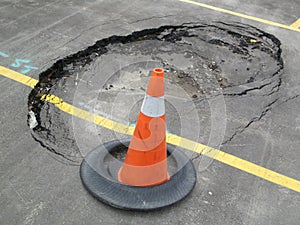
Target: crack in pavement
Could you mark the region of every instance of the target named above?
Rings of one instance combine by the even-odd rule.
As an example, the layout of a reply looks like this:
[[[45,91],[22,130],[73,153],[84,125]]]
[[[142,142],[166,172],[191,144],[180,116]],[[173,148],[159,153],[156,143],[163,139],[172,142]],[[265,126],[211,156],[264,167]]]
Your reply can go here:
[[[272,81],[270,82],[269,82],[265,84],[260,85],[260,86],[247,89],[244,90],[238,93],[225,93],[222,95],[227,96],[240,96],[247,95],[249,92],[257,90],[260,90],[269,85],[273,83]]]
[[[260,115],[253,118],[244,126],[238,127],[237,129],[227,140],[222,143],[222,145],[226,145],[227,144],[231,141],[238,135],[242,133],[254,123],[261,120],[270,110],[271,112],[272,107],[279,99],[280,98],[276,98],[276,99],[264,107],[265,108],[260,114]]]
[[[158,19],[167,18],[175,16],[178,16],[175,14],[176,15],[172,14],[168,14],[170,15],[155,16],[150,17],[141,19],[128,22],[128,24],[133,24],[146,21],[154,19]]]

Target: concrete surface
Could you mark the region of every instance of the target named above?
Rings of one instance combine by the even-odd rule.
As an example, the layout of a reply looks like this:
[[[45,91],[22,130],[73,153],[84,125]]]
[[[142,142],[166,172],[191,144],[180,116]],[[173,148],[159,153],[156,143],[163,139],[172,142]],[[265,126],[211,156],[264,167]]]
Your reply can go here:
[[[224,151],[300,181],[299,145],[300,135],[300,95],[299,32],[289,30],[206,9],[190,4],[174,0],[158,1],[81,1],[77,0],[57,1],[0,1],[0,51],[6,55],[0,55],[0,65],[21,72],[25,67],[13,67],[17,59],[30,59],[30,66],[37,67],[26,74],[38,80],[40,73],[50,67],[59,59],[84,49],[92,45],[98,40],[114,35],[126,35],[135,31],[167,25],[179,25],[186,22],[204,22],[209,24],[215,21],[231,22],[235,21],[249,24],[274,35],[281,41],[282,56],[284,67],[280,74],[281,82],[262,90],[256,88],[241,95],[225,95],[226,115],[226,131],[223,144],[219,147]],[[27,126],[29,88],[1,76],[0,80],[1,90],[1,161],[0,224],[7,224],[233,224],[299,224],[300,193],[264,180],[219,162],[215,161],[205,170],[198,173],[198,182],[192,194],[185,200],[168,208],[153,212],[141,213],[117,210],[98,202],[88,194],[81,184],[78,166],[59,160],[50,152],[33,139],[31,129]],[[201,2],[289,25],[299,18],[300,6],[296,0],[289,0],[283,3],[279,1],[254,1],[246,3],[234,0],[223,3],[213,0],[206,0]],[[115,134],[98,127],[98,132],[103,133],[104,139],[111,139]],[[60,113],[63,122],[72,126],[72,119],[69,115]],[[230,93],[237,93],[251,87],[242,86]],[[199,165],[199,158],[195,158],[195,165]]]

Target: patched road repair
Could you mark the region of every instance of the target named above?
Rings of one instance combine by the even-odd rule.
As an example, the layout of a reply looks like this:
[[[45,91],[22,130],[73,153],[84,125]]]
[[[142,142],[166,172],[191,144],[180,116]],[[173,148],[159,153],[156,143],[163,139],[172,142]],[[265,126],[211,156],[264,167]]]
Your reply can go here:
[[[300,129],[300,91],[299,66],[300,4],[293,0],[281,4],[277,1],[243,3],[236,1],[222,3],[215,1],[168,0],[151,2],[136,0],[130,2],[118,1],[71,1],[17,1],[0,3],[1,20],[0,55],[2,129],[1,138],[1,224],[298,224],[300,203],[300,155],[299,151]],[[114,140],[128,140],[133,132],[138,114],[142,104],[151,71],[158,67],[165,71],[165,97],[167,124],[166,141],[185,153],[192,160],[197,173],[196,186],[190,195],[180,202],[159,210],[147,212],[126,211],[113,208],[97,201],[84,188],[79,177],[79,166],[86,155],[103,143]],[[124,160],[124,155],[113,154],[105,160]],[[169,168],[171,176],[177,171]]]

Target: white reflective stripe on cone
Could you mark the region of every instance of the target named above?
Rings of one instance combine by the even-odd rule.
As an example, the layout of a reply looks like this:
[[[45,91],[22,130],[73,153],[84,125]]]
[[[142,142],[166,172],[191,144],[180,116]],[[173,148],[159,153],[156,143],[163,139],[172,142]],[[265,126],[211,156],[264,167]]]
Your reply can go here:
[[[147,94],[146,94],[141,108],[141,112],[145,115],[151,117],[159,117],[164,115],[165,113],[165,109],[164,96],[158,97],[153,97]]]

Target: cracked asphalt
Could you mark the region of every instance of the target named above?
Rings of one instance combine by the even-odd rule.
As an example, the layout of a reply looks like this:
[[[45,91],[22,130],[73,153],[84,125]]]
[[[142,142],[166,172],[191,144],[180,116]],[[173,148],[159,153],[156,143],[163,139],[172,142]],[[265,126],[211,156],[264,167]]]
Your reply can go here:
[[[30,62],[31,70],[25,74],[40,81],[34,90],[1,76],[1,159],[0,224],[223,224],[299,224],[300,196],[298,192],[262,179],[217,161],[211,161],[207,167],[200,169],[205,157],[185,150],[198,170],[198,181],[192,194],[182,201],[170,207],[157,211],[142,213],[117,210],[100,203],[87,193],[80,181],[78,165],[83,155],[99,144],[98,138],[105,142],[123,136],[72,117],[49,104],[39,102],[41,94],[50,93],[88,111],[92,107],[95,112],[132,125],[144,91],[142,87],[147,78],[147,71],[155,65],[165,68],[169,88],[166,93],[169,132],[200,142],[300,181],[300,101],[299,32],[289,30],[218,12],[175,0],[155,1],[134,0],[130,1],[81,1],[77,0],[57,1],[0,1],[0,65],[21,72]],[[223,3],[213,0],[205,0],[200,2],[289,25],[299,18],[300,6],[296,0],[290,0],[286,2],[272,1],[245,3],[234,1]],[[38,122],[32,130],[28,125],[32,110]],[[218,117],[219,126],[212,126],[212,116]],[[224,127],[224,134],[210,140],[212,133],[221,134]],[[250,39],[258,39],[261,43],[250,44]],[[112,37],[105,45],[101,44],[108,37]],[[212,109],[224,109],[213,114]],[[99,48],[92,48],[97,41]],[[75,57],[83,53],[85,58]],[[17,59],[23,64],[17,67]],[[198,74],[208,74],[204,78]],[[222,101],[214,101],[220,97]]]

